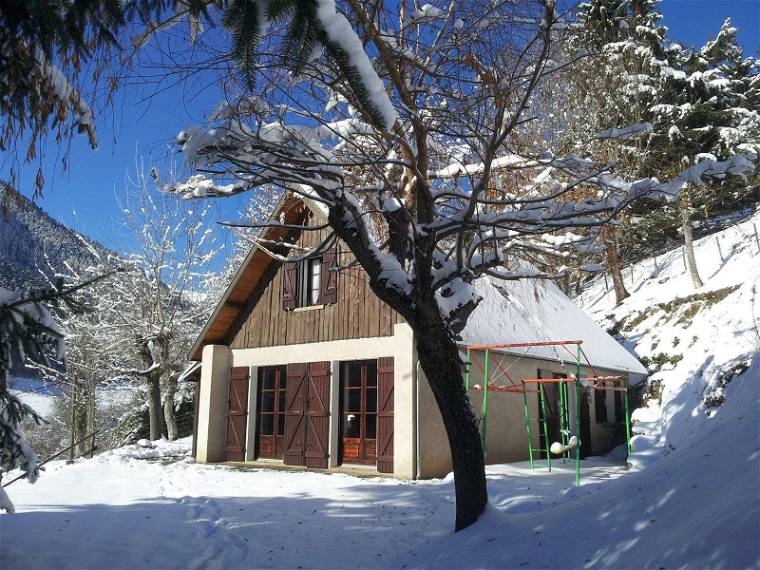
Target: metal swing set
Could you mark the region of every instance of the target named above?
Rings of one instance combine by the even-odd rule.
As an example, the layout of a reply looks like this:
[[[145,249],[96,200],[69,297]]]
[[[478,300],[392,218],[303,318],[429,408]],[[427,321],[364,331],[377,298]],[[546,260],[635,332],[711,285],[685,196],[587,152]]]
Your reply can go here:
[[[545,385],[555,383],[559,384],[559,401],[560,441],[559,454],[564,462],[575,460],[575,483],[580,486],[581,441],[580,443],[582,386],[593,386],[595,391],[605,391],[620,392],[623,400],[627,453],[630,454],[631,429],[629,415],[628,376],[598,376],[582,349],[582,340],[556,341],[466,346],[465,387],[467,391],[483,391],[481,411],[481,436],[484,455],[487,454],[488,392],[518,393],[523,395],[525,425],[528,439],[529,458],[531,469],[535,468],[537,461],[535,454],[545,453],[548,472],[552,469],[551,457],[552,453],[547,415],[548,401]],[[523,378],[518,385],[498,359],[494,359],[495,375],[491,369],[490,352],[509,349],[560,346],[575,360],[575,376],[560,378]],[[484,351],[483,366],[475,359],[474,363],[483,375],[483,385],[472,385],[471,381],[472,351]],[[538,394],[540,409],[540,417],[531,417],[527,394]],[[575,391],[575,433],[571,435],[570,400],[571,384]],[[534,448],[532,422],[537,422],[538,433],[543,435],[544,447]],[[593,375],[581,377],[582,356]],[[507,385],[497,386],[494,382],[505,379],[509,381]]]

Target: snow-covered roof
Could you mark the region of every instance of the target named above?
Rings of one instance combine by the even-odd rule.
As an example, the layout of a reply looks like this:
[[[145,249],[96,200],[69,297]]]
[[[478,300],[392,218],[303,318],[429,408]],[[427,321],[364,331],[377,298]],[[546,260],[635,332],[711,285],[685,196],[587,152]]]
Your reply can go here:
[[[485,345],[540,342],[567,340],[583,340],[582,348],[590,363],[595,367],[639,374],[647,374],[646,368],[629,352],[598,325],[551,281],[546,280],[526,279],[515,281],[504,281],[484,276],[475,282],[474,288],[483,299],[471,315],[465,328],[462,332],[462,345]],[[561,346],[536,347],[500,349],[504,352],[565,362],[574,361],[574,348],[570,346],[570,353]]]

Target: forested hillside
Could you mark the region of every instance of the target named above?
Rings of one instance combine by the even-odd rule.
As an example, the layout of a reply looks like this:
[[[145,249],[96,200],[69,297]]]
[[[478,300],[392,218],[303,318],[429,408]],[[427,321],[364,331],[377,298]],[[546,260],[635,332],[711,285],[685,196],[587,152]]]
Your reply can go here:
[[[2,187],[0,191],[0,200],[3,215],[0,221],[0,287],[17,290],[44,285],[47,278],[64,269],[67,263],[75,267],[82,267],[94,263],[95,259],[90,247],[101,253],[110,253],[105,247],[56,221],[30,200],[20,194]]]

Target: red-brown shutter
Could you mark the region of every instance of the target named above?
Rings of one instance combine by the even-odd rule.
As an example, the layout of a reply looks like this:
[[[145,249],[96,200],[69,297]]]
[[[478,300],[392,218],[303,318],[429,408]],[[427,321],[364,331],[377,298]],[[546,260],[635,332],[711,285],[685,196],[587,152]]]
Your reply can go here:
[[[306,382],[307,388],[307,413],[305,463],[307,467],[327,469],[328,465],[329,447],[329,417],[331,365],[329,361],[309,363]]]
[[[337,302],[338,282],[339,275],[338,266],[337,246],[324,252],[321,265],[321,279],[320,304],[332,304]]]
[[[297,287],[298,265],[295,263],[285,263],[283,267],[283,278],[282,301],[282,309],[286,311],[295,309],[297,305]]]
[[[248,367],[236,367],[231,369],[229,391],[226,448],[226,460],[231,461],[245,461],[245,455],[248,399],[249,371]]]
[[[292,465],[305,465],[305,448],[306,426],[305,416],[306,406],[306,380],[308,365],[304,363],[300,364],[291,364],[287,366],[287,377],[285,419],[285,438],[283,459],[285,464]]]
[[[385,473],[393,473],[394,409],[393,405],[394,395],[394,359],[390,357],[378,358],[378,400],[377,471]]]

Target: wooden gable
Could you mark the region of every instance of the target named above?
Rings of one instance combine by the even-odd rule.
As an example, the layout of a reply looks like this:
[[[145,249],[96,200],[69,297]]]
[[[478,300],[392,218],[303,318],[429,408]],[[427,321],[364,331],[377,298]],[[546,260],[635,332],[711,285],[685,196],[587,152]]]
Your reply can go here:
[[[377,297],[370,289],[367,275],[361,267],[343,268],[338,273],[322,274],[326,284],[325,297],[329,303],[315,307],[292,308],[292,304],[286,303],[292,310],[283,309],[283,285],[285,265],[275,260],[262,248],[254,247],[249,254],[191,350],[190,357],[194,360],[200,360],[203,346],[207,344],[225,344],[234,349],[284,345],[393,335],[393,325],[403,322],[403,318]],[[305,231],[282,228],[269,228],[263,234],[267,247],[283,255],[288,248],[275,248],[270,244],[284,239],[301,247],[312,248],[321,242],[329,230]],[[283,223],[299,225],[306,223],[313,225],[323,223],[320,215],[309,209],[299,197],[286,194],[276,211],[276,215]],[[346,244],[338,242],[335,249],[324,255],[326,262],[346,266],[354,259]],[[296,248],[294,255],[304,251]]]
[[[272,260],[248,298],[245,307],[230,328],[225,344],[235,349],[285,345],[357,338],[388,336],[393,335],[393,325],[404,320],[370,290],[366,273],[359,267],[345,268],[331,274],[330,286],[331,298],[325,304],[288,310],[283,309],[283,294],[289,297],[285,288],[288,271],[286,265]],[[314,248],[327,236],[328,230],[301,232],[296,241],[296,254],[306,250],[299,248]],[[335,249],[327,253],[324,257],[336,256],[338,266],[346,266],[354,259],[346,245],[339,241]],[[307,211],[304,223],[315,226],[318,222],[311,211]],[[323,270],[323,284],[327,276]]]

